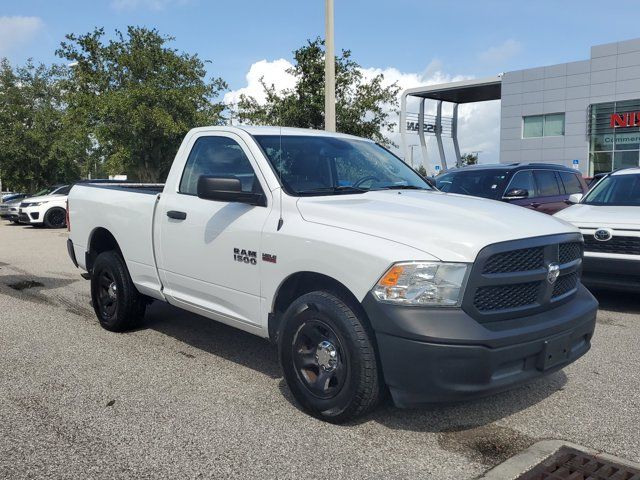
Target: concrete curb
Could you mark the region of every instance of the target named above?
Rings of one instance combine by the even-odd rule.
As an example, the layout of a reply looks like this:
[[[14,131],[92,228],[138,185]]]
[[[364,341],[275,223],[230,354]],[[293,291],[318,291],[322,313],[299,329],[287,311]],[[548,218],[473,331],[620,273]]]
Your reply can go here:
[[[640,464],[579,445],[560,440],[546,440],[535,443],[527,449],[485,473],[479,480],[513,480],[550,456],[563,446],[570,447],[590,454],[602,459],[640,470]]]

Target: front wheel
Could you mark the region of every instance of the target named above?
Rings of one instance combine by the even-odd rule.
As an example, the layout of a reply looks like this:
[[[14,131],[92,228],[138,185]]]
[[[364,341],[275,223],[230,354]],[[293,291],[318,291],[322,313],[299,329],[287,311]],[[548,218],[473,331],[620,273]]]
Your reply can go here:
[[[284,314],[282,331],[279,337],[279,358],[286,382],[293,395],[305,411],[318,418],[334,423],[343,423],[366,413],[376,406],[380,395],[381,381],[371,332],[362,313],[331,292],[317,291],[301,296],[291,304]]]
[[[98,255],[94,263],[91,278],[91,294],[93,307],[102,327],[111,331],[123,331],[135,327],[141,323],[146,309],[146,303],[144,298],[136,289],[130,276],[125,263],[121,255],[113,251],[108,251]]]
[[[44,217],[44,225],[48,228],[64,228],[66,225],[66,212],[63,208],[55,207],[47,211]]]

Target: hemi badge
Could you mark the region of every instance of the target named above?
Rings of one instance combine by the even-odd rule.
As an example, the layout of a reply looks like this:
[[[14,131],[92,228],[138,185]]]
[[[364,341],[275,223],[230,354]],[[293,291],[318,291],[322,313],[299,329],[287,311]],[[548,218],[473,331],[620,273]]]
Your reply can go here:
[[[265,262],[273,263],[277,263],[277,256],[272,254],[263,253],[262,256],[262,260]]]

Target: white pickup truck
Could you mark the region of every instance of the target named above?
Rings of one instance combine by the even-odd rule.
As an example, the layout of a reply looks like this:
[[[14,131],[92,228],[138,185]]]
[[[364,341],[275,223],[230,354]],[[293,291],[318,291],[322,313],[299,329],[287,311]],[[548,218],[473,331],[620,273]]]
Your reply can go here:
[[[164,187],[141,185],[79,184],[69,195],[70,233],[68,248],[72,261],[90,276],[93,307],[104,328],[120,332],[139,323],[149,302],[160,300],[277,342],[282,371],[290,390],[306,411],[329,422],[343,422],[372,409],[386,388],[400,407],[468,399],[501,391],[564,367],[588,351],[594,330],[597,302],[579,282],[584,244],[578,229],[554,218],[500,202],[438,192],[398,158],[372,141],[340,134],[276,127],[208,127],[191,130],[180,146]]]

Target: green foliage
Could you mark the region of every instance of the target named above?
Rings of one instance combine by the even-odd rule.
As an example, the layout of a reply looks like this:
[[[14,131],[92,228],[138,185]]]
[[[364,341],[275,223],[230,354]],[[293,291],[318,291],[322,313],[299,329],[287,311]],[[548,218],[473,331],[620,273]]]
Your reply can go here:
[[[242,95],[235,109],[235,116],[242,122],[258,125],[277,125],[305,128],[324,129],[324,40],[317,38],[294,52],[294,66],[287,71],[296,77],[296,87],[278,93],[273,85],[268,85],[261,79],[267,101],[262,105],[253,97]],[[383,75],[379,74],[369,80],[365,79],[357,63],[351,59],[351,51],[343,50],[341,56],[336,58],[336,105],[337,131],[370,138],[383,144],[390,144],[383,134],[392,130],[395,124],[390,120],[389,107],[397,110],[397,98],[400,88],[395,84],[383,88]]]
[[[5,189],[33,192],[52,183],[69,181],[78,177],[85,156],[82,141],[70,135],[71,130],[65,120],[63,93],[61,85],[66,73],[65,69],[58,66],[46,67],[42,65],[35,65],[29,60],[25,66],[14,68],[4,58],[0,64],[0,175]]]
[[[470,152],[472,153],[467,153],[461,156],[461,166],[476,165],[478,162],[478,153],[476,152]]]
[[[174,38],[161,35],[157,30],[129,26],[126,33],[116,31],[115,39],[106,42],[102,28],[83,35],[68,34],[56,54],[72,63],[71,72],[65,84],[68,118],[73,124],[81,126],[77,136],[91,139],[97,155],[104,160],[104,170],[110,174],[127,173],[131,179],[153,182],[164,180],[181,140],[191,127],[221,123],[223,104],[213,102],[226,85],[220,77],[206,81],[205,63],[196,55],[181,53],[167,46]]]
[[[417,169],[416,170],[421,176],[425,177],[427,176],[427,172],[425,167],[423,165],[419,165]]]

